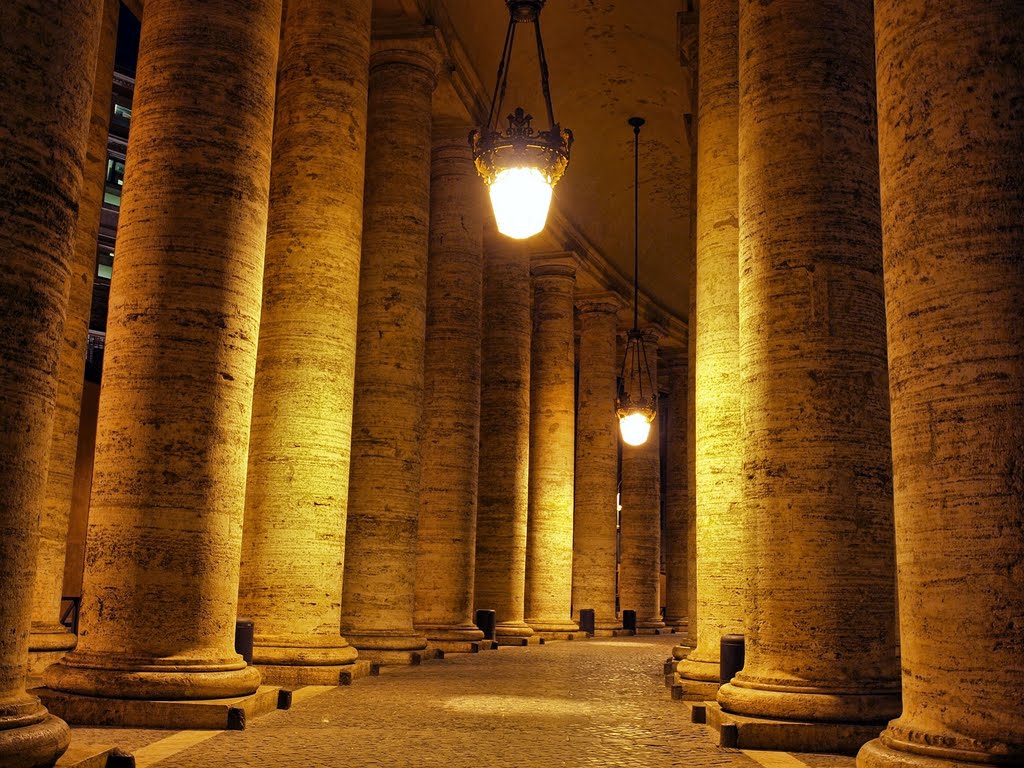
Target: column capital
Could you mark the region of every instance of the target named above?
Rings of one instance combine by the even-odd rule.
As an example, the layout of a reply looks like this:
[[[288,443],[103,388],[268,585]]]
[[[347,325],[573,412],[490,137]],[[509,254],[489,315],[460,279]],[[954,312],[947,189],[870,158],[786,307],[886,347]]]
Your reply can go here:
[[[560,252],[536,255],[531,258],[531,275],[535,277],[563,277],[574,279],[580,262],[579,256],[572,252]]]
[[[583,294],[576,297],[576,307],[581,314],[615,314],[624,307],[625,303],[619,294],[611,291],[604,292]]]
[[[435,30],[432,26],[391,28],[390,26],[374,27],[371,45],[370,70],[391,65],[404,65],[421,69],[428,73],[435,84],[438,73],[444,57],[437,43]]]

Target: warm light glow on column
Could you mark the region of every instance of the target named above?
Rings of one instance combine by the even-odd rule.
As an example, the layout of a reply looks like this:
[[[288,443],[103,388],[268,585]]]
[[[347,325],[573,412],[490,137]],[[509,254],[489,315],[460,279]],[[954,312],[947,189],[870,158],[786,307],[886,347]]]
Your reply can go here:
[[[539,169],[531,167],[513,167],[499,172],[489,187],[491,200],[498,229],[502,234],[515,239],[525,239],[541,232],[545,226],[552,195],[552,185]]]
[[[649,414],[642,411],[634,411],[620,416],[620,429],[623,441],[630,446],[639,446],[645,443],[650,433],[652,418]]]

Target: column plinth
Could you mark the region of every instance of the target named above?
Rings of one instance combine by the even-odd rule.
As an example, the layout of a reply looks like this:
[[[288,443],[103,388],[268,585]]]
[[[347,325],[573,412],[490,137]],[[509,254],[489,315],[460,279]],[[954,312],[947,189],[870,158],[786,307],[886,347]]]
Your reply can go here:
[[[534,294],[530,387],[529,508],[527,536],[525,621],[534,631],[560,634],[578,632],[579,628],[571,613],[575,406],[574,284],[578,260],[572,253],[534,259],[531,266]]]
[[[436,82],[437,57],[431,35],[418,38],[375,40],[371,54],[362,258],[360,275],[354,411],[342,607],[342,631],[363,658],[384,663],[415,662],[427,641],[413,626],[417,520],[419,512],[430,195],[431,99]]]
[[[615,408],[619,363],[616,344],[617,313],[624,303],[616,293],[581,295],[577,299],[581,327],[579,345],[579,401],[577,410],[572,570],[572,594],[573,618],[578,622],[580,609],[592,608],[595,612],[595,631],[603,633],[623,628],[616,612],[617,530],[617,426]]]
[[[240,3],[233,0],[151,0],[147,3],[118,240],[117,276],[111,293],[79,640],[77,650],[46,671],[46,684],[59,691],[115,699],[205,699],[248,695],[258,687],[261,676],[234,651],[241,532],[266,230],[275,81],[281,10],[280,0]],[[109,719],[116,720],[118,709],[112,702]],[[244,4],[246,24],[237,22]]]
[[[689,518],[687,420],[688,396],[688,367],[686,350],[664,350],[663,361],[668,374],[669,386],[667,409],[665,513],[666,517],[666,575],[665,624],[676,633],[689,634],[688,591],[688,564]]]

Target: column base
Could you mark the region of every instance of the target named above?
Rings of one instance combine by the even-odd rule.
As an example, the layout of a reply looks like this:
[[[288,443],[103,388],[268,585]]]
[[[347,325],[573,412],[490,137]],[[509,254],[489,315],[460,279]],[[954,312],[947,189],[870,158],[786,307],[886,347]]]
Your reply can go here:
[[[716,699],[718,691],[721,686],[720,679],[720,666],[718,660],[712,661],[695,660],[692,656],[679,662],[672,688],[672,696],[673,700],[692,701],[712,701]]]
[[[292,636],[256,635],[254,639],[253,662],[257,667],[296,666],[314,667],[319,666],[344,666],[354,663],[358,656],[357,650],[341,636]]]
[[[342,665],[287,665],[255,664],[262,676],[264,683],[289,688],[296,688],[309,685],[342,686],[350,685],[354,680],[369,676],[379,675],[379,665],[368,660],[360,659],[351,663]]]
[[[673,647],[672,652],[672,659],[677,662],[687,659],[694,649],[694,647],[685,643],[683,643]]]
[[[631,636],[634,634],[632,630],[626,630],[620,627],[612,629],[596,629],[592,637],[603,638],[607,638]]]
[[[885,725],[884,721],[876,723],[839,723],[788,721],[748,717],[725,712],[718,702],[708,702],[692,704],[692,721],[696,723],[706,723],[719,733],[719,746],[729,748],[789,752],[845,754],[855,754],[860,747],[875,737]]]
[[[900,738],[893,730],[905,730],[897,719],[877,738],[866,743],[857,754],[856,768],[972,768],[976,766],[1024,766],[1024,753],[1005,744],[996,745],[991,751],[983,749],[983,745],[952,737],[944,738],[934,734],[915,733],[924,743],[910,742]]]
[[[52,765],[68,748],[70,740],[70,730],[66,722],[48,712],[31,693],[15,701],[8,701],[0,705],[0,764],[6,768],[39,768]]]
[[[533,631],[534,633],[547,639],[573,639],[566,636],[575,634],[586,638],[587,633],[580,631],[578,624],[570,620],[547,621],[540,619],[533,619],[527,618],[526,623]]]
[[[636,636],[650,636],[671,634],[671,629],[666,627],[641,627],[639,625],[635,633]]]
[[[416,630],[424,635],[428,643],[428,647],[437,649],[447,653],[478,653],[481,649],[479,644],[484,638],[484,633],[472,623],[462,625],[417,625]]]
[[[666,617],[664,621],[665,625],[670,629],[671,633],[676,634],[687,634],[689,631],[689,623],[687,617]]]
[[[535,630],[535,636],[539,637],[546,642],[559,641],[563,641],[584,640],[589,638],[588,633],[578,630],[566,631],[550,630],[552,631],[542,630]]]
[[[387,650],[360,650],[360,659],[374,663],[381,667],[388,666],[417,666],[426,661],[444,659],[444,652],[439,649],[428,647],[421,650],[415,651]]]
[[[765,680],[741,671],[728,683],[722,686],[716,698],[725,712],[749,718],[771,720],[778,719],[817,723],[879,724],[883,727],[891,720],[900,716],[902,709],[902,697],[899,689],[842,689],[837,687],[815,686],[795,679]]]
[[[186,730],[244,730],[249,720],[278,709],[280,688],[276,686],[259,686],[255,692],[245,696],[207,700],[157,700],[114,698],[80,695],[44,688],[33,689],[31,693],[39,697],[50,710],[69,723],[86,726],[110,726]]]
[[[543,645],[545,642],[544,638],[534,635],[528,637],[518,636],[508,636],[498,635],[495,642],[500,647],[523,647],[535,645]]]
[[[47,667],[58,662],[74,649],[77,643],[77,636],[59,623],[45,625],[33,624],[29,638],[29,655],[27,673],[29,678],[40,678]]]

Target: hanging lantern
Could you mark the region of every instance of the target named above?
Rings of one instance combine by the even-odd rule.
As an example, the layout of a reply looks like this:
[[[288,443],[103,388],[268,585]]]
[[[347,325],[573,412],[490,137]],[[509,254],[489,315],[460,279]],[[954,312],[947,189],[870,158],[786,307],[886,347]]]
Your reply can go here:
[[[639,208],[639,132],[645,122],[644,118],[632,117],[628,120],[634,131],[634,167],[635,173],[634,226],[634,266],[633,327],[628,333],[625,353],[620,378],[620,383],[616,406],[616,412],[623,441],[630,446],[644,445],[649,436],[652,424],[657,415],[657,388],[652,376],[643,334],[638,327]]]
[[[484,127],[474,130],[469,136],[476,168],[488,187],[498,230],[507,236],[517,239],[525,239],[542,231],[545,225],[554,187],[562,177],[568,165],[573,136],[570,130],[562,128],[555,122],[550,94],[548,70],[541,34],[539,15],[546,0],[505,0],[510,12],[510,18],[487,122]],[[503,131],[496,125],[503,105],[516,30],[519,24],[534,25],[541,78],[541,85],[550,128],[545,131],[536,131],[532,125],[533,117],[520,107],[507,116],[507,128]]]

